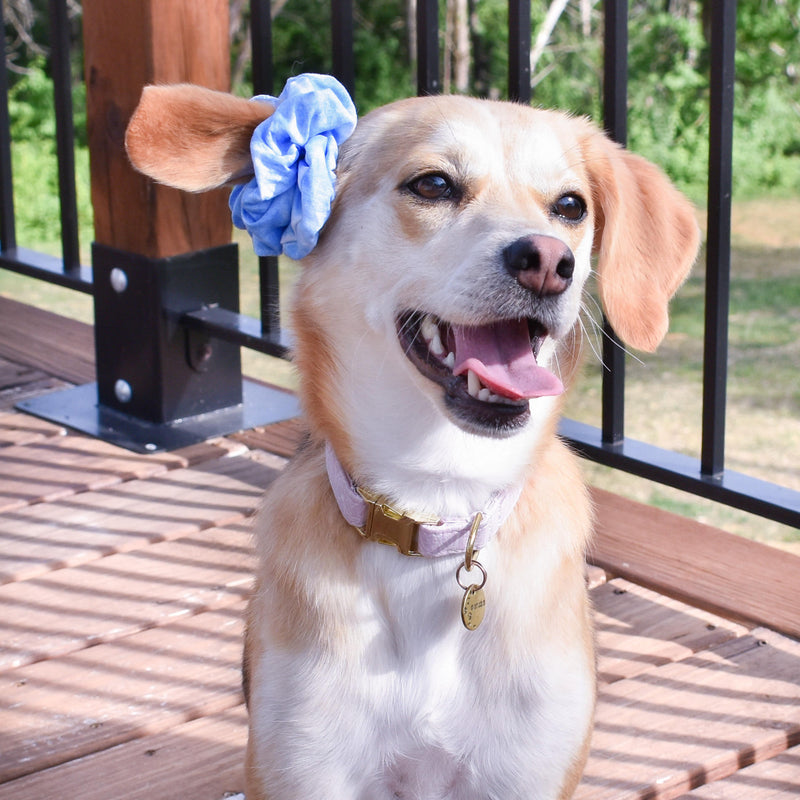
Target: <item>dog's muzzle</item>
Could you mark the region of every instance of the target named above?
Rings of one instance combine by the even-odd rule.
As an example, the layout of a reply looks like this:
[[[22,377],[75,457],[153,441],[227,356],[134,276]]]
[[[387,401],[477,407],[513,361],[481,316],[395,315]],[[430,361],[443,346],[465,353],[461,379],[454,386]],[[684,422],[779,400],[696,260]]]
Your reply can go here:
[[[501,436],[509,435],[525,424],[530,415],[530,399],[561,394],[564,388],[558,377],[537,363],[536,359],[548,331],[534,319],[500,319],[487,324],[471,326],[449,323],[433,315],[419,312],[406,312],[397,319],[398,338],[407,357],[422,375],[443,388],[446,407],[457,423],[466,429],[479,434]]]

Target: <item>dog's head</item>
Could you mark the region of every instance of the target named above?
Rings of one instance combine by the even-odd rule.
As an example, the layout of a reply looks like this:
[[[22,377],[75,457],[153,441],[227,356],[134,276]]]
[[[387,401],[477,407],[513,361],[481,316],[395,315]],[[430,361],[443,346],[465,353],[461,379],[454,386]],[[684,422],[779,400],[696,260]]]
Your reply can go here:
[[[685,277],[695,257],[699,237],[692,208],[655,166],[617,146],[587,121],[515,104],[447,96],[401,100],[366,115],[342,149],[338,167],[336,201],[316,249],[307,257],[295,305],[296,352],[307,410],[316,426],[335,443],[344,461],[360,461],[352,452],[417,437],[435,437],[444,430],[465,438],[509,439],[551,417],[555,398],[570,381],[577,361],[579,310],[595,256],[601,304],[617,333],[632,348],[653,351],[667,332],[669,299]],[[157,109],[151,101],[145,116],[180,121],[180,153],[163,134],[143,139],[136,117],[127,139],[134,163],[150,175],[184,189],[206,188],[235,178],[247,163],[247,131],[254,129],[253,103],[217,102],[210,92],[204,108],[192,97],[191,109],[161,88]]]

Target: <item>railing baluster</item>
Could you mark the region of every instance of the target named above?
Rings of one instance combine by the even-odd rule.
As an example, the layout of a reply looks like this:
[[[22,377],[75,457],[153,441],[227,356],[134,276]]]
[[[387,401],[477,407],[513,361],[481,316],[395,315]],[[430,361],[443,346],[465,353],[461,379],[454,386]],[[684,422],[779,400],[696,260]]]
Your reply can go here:
[[[614,140],[624,145],[627,141],[628,24],[628,9],[627,0],[605,0],[604,68],[604,103],[603,120],[605,129]],[[625,362],[625,350],[608,321],[604,318],[603,325],[602,418],[602,441],[611,445],[621,442],[624,438]]]
[[[251,0],[250,22],[251,26],[252,65],[253,88],[254,94],[273,94],[273,64],[272,43],[271,0]]]
[[[604,60],[603,125],[608,134],[616,141],[623,145],[627,144],[627,95],[628,73],[628,0],[606,0],[604,4],[605,21],[604,26]]]
[[[353,52],[353,5],[352,0],[332,0],[331,9],[332,53],[333,72],[336,77],[348,91],[351,97],[355,98],[355,68]]]
[[[8,105],[8,81],[6,63],[5,36],[0,43],[0,57],[2,61],[0,65],[0,251],[6,252],[16,247],[16,237],[12,169],[10,120]],[[4,16],[0,6],[0,19]]]
[[[52,33],[51,56],[53,71],[59,187],[62,253],[65,273],[78,273],[80,269],[80,258],[78,234],[78,217],[75,173],[71,67],[70,60],[70,32],[66,0],[50,0],[50,16]]]
[[[416,14],[417,26],[417,94],[422,95],[431,95],[440,93],[441,89],[439,62],[439,31],[438,4],[437,0],[417,0],[417,10]]]
[[[509,99],[520,103],[529,104],[531,100],[531,78],[530,65],[531,43],[531,9],[530,0],[509,0],[509,66],[508,85]]]
[[[274,76],[273,70],[272,41],[271,0],[251,0],[251,35],[253,88],[254,94],[273,94]],[[266,336],[276,336],[280,329],[279,268],[278,258],[273,255],[258,258],[259,268],[259,286],[260,300],[259,309],[262,334]]]
[[[703,419],[701,471],[705,476],[720,476],[724,469],[725,425],[727,390],[728,325],[730,286],[733,109],[734,101],[736,23],[736,0],[715,0],[711,5],[711,52],[708,208],[703,397]]]
[[[280,285],[278,256],[263,256],[258,259],[259,267],[260,315],[262,332],[263,336],[275,336],[280,330],[280,304],[279,293]]]

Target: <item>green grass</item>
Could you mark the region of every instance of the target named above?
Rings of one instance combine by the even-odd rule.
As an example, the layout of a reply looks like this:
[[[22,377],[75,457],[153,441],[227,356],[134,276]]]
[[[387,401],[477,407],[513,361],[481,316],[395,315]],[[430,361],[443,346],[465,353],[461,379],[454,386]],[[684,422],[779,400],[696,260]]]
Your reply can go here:
[[[800,490],[800,225],[800,198],[768,198],[735,205],[731,292],[730,343],[726,463],[728,468]],[[658,353],[628,359],[626,394],[626,435],[696,457],[700,450],[701,433],[704,284],[704,262],[702,253],[695,271],[671,304],[671,329]],[[783,526],[628,475],[589,463],[584,466],[589,481],[620,494],[800,553],[800,531]],[[91,298],[0,270],[0,293],[89,322],[92,318]],[[568,400],[567,415],[594,425],[599,424],[601,366],[589,349],[582,379]],[[244,314],[257,315],[258,301],[257,261],[245,236],[236,231],[241,257],[241,306]],[[246,350],[242,352],[245,373],[289,387],[297,385],[290,364]],[[282,302],[285,309],[295,264],[281,259]],[[22,244],[52,251],[53,243]]]

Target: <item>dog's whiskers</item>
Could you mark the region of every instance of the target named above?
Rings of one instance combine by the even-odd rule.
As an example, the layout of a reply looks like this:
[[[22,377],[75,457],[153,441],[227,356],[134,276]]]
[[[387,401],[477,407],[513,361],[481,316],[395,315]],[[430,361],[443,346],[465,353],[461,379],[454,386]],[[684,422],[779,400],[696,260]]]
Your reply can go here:
[[[421,335],[419,326],[415,326],[414,318],[421,314],[425,314],[421,309],[417,309],[405,318],[399,330],[402,339],[407,341],[404,352],[407,357],[413,346],[418,342]],[[413,336],[405,336],[409,331],[413,331]]]
[[[578,323],[589,346],[595,358],[601,365],[605,369],[602,356],[602,349],[600,345],[600,338],[598,334],[602,335],[602,327],[597,321],[593,315],[592,311],[585,302],[581,302]],[[596,303],[592,297],[588,296],[592,301]]]
[[[587,327],[582,317],[579,316],[578,321],[584,338],[588,343],[591,350],[596,360],[605,368],[602,358],[602,356],[598,346],[597,337],[590,334],[596,333],[596,328],[593,320],[589,317],[591,325]],[[585,310],[582,305],[581,310]],[[589,328],[593,329],[590,332]]]
[[[590,293],[584,290],[582,294],[582,299],[580,306],[579,324],[586,335],[592,352],[604,370],[610,370],[610,367],[605,364],[602,357],[602,348],[599,343],[604,338],[620,349],[625,355],[630,357],[642,366],[646,363],[634,353],[629,350],[619,339],[613,338],[608,334],[603,323],[596,318],[594,311],[602,317],[603,313],[602,308],[596,298]],[[600,335],[590,336],[585,324],[584,319],[589,323],[594,333]],[[590,302],[593,310],[588,307]]]

